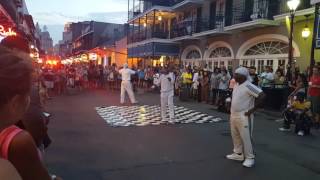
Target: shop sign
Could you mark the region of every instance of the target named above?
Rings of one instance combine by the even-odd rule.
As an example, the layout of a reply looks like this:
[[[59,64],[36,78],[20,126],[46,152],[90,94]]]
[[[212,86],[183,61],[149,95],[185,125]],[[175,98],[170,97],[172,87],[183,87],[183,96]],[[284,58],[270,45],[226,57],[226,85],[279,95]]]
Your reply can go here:
[[[18,34],[16,32],[11,29],[13,28],[8,28],[7,30],[4,26],[0,25],[0,35],[5,37],[10,36],[15,36]]]

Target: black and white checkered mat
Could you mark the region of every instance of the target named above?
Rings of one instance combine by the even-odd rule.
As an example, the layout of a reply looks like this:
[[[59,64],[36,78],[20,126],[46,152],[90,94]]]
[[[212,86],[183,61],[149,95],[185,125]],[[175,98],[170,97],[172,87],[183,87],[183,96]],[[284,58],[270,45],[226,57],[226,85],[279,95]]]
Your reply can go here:
[[[167,118],[163,120],[161,117],[161,112],[160,107],[156,105],[152,106],[148,105],[142,106],[117,106],[97,107],[96,109],[98,114],[111,126],[117,127],[138,126],[158,125],[167,124],[176,124],[180,123],[182,124],[195,123],[199,124],[206,123],[213,123],[222,121],[222,119],[218,117],[212,116],[199,112],[180,106],[175,106],[175,120],[171,121]]]

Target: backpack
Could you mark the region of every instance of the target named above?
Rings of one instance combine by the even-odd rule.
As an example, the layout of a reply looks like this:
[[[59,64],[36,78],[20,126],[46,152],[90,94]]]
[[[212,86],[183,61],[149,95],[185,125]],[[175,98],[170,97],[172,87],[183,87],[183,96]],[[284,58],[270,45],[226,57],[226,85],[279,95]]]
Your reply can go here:
[[[22,129],[18,128],[18,127],[13,125],[5,129],[0,132],[0,157],[1,157],[8,160],[9,156],[9,148],[11,143],[15,136],[22,132]]]

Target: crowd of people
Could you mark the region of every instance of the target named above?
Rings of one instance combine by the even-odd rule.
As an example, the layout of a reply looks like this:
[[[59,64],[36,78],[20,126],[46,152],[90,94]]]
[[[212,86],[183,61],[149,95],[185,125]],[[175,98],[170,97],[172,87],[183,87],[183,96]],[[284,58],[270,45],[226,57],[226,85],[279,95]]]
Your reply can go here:
[[[173,100],[174,93],[179,96],[181,100],[195,100],[201,103],[216,105],[220,110],[231,111],[231,119],[235,124],[231,128],[236,131],[238,121],[243,120],[235,116],[236,108],[231,106],[231,102],[241,108],[240,102],[244,102],[245,95],[249,96],[250,102],[256,98],[261,100],[262,89],[288,89],[287,105],[283,112],[284,122],[281,131],[290,131],[291,126],[295,123],[295,133],[302,136],[310,134],[311,127],[319,128],[320,118],[320,64],[305,72],[300,72],[298,68],[291,74],[286,74],[283,66],[275,71],[270,67],[266,67],[264,72],[257,74],[255,67],[241,67],[234,72],[225,67],[217,68],[212,72],[206,68],[192,67],[182,67],[175,65],[170,65],[165,68],[159,66],[153,67],[149,66],[145,68],[140,67],[129,69],[127,64],[122,67],[118,67],[114,64],[110,66],[106,66],[90,64],[78,64],[40,67],[31,60],[25,47],[16,47],[16,44],[5,44],[0,49],[0,114],[2,118],[0,122],[0,172],[2,177],[8,176],[26,180],[38,180],[62,179],[49,173],[43,161],[44,153],[51,143],[48,133],[48,118],[49,114],[45,108],[47,100],[56,95],[61,95],[72,90],[82,91],[86,89],[107,89],[111,91],[121,90],[121,103],[125,102],[124,95],[127,91],[132,104],[138,103],[131,90],[143,89],[161,92],[161,105],[162,109],[161,116],[166,119],[166,106],[172,109],[169,114],[170,120],[174,121]],[[250,116],[255,109],[249,102],[247,109]],[[237,154],[232,154],[226,158],[233,159],[243,159]],[[248,157],[253,154],[250,149],[244,153]],[[246,165],[251,166],[254,162],[248,161]]]

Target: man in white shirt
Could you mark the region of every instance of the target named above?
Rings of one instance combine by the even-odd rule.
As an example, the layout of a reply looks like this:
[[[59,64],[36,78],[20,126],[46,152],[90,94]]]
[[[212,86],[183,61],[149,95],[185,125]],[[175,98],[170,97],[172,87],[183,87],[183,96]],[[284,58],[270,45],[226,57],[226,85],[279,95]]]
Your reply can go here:
[[[136,101],[132,87],[131,80],[131,75],[134,75],[136,72],[128,68],[128,64],[124,64],[123,67],[119,72],[120,73],[122,78],[121,87],[121,98],[120,103],[123,104],[124,104],[125,100],[125,93],[127,92],[129,96],[130,100],[132,104],[137,104],[138,102]]]
[[[255,161],[254,159],[255,157],[252,145],[251,137],[252,137],[253,114],[259,105],[261,105],[265,96],[261,89],[254,85],[250,81],[250,75],[248,69],[243,67],[239,67],[235,72],[234,78],[237,83],[233,89],[233,93],[231,107],[231,114],[230,119],[231,131],[233,142],[234,147],[233,154],[225,156],[228,159],[238,161],[244,161],[242,166],[250,168],[254,166]]]
[[[174,89],[175,77],[173,73],[171,72],[166,68],[165,67],[162,71],[162,73],[159,80],[159,84],[161,87],[161,91],[160,89],[161,95],[161,116],[163,120],[166,120],[167,107],[168,105],[169,110],[169,114],[170,122],[174,122],[174,105],[173,101],[174,93]]]

